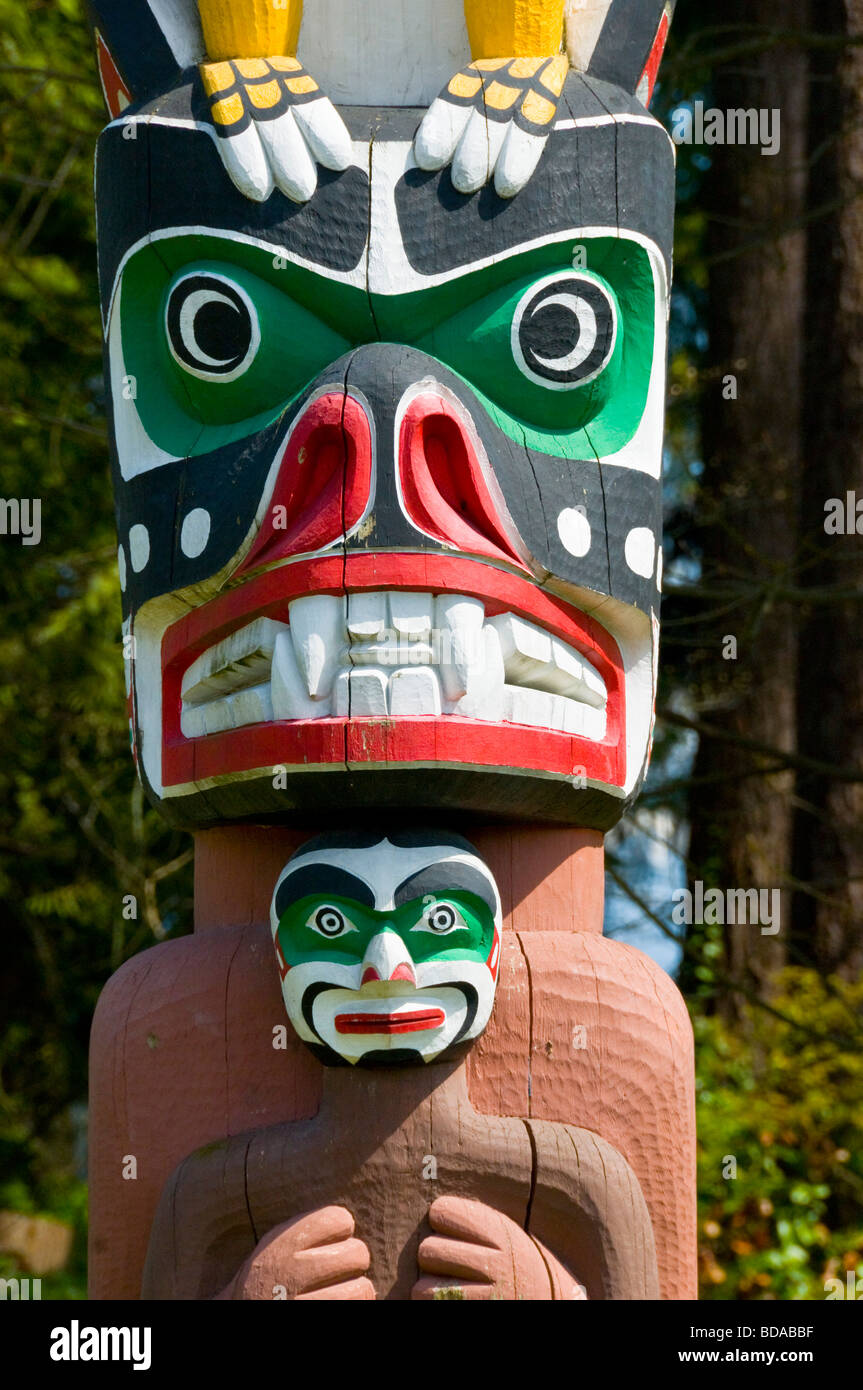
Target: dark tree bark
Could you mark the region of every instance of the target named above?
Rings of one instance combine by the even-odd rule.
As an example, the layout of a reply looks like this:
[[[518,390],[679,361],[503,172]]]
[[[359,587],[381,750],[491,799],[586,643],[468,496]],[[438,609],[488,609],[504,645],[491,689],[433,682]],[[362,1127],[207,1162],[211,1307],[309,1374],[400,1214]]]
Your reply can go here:
[[[702,394],[703,475],[698,529],[705,586],[740,586],[742,596],[730,606],[706,600],[697,622],[698,647],[690,664],[702,718],[728,734],[787,751],[795,749],[798,614],[773,591],[789,582],[796,558],[801,464],[801,390],[805,288],[805,230],[808,76],[806,47],[778,37],[806,29],[808,5],[802,0],[724,0],[721,23],[740,27],[737,39],[761,38],[759,50],[716,68],[711,102],[722,111],[745,108],[781,112],[781,147],[775,156],[763,155],[759,146],[718,146],[704,151],[713,159],[707,182],[709,293],[708,299],[709,361]],[[700,738],[692,803],[691,874],[721,888],[781,888],[783,919],[779,935],[763,935],[757,925],[739,924],[725,928],[725,970],[763,996],[786,955],[790,909],[793,774],[727,739]],[[737,640],[737,660],[723,658],[729,636]],[[729,992],[719,1001],[725,1013],[734,1013],[735,997]]]
[[[813,53],[808,298],[805,337],[804,459],[800,520],[805,581],[812,586],[859,592],[863,586],[863,534],[825,535],[825,502],[852,492],[863,502],[863,46],[863,0],[826,0],[818,6],[818,35],[837,40]],[[823,969],[853,976],[863,970],[863,785],[822,775],[799,775],[794,872],[801,885],[794,901],[794,953]],[[863,683],[860,672],[862,606],[859,598],[809,606],[802,611],[798,692],[799,752],[822,763],[863,774]]]

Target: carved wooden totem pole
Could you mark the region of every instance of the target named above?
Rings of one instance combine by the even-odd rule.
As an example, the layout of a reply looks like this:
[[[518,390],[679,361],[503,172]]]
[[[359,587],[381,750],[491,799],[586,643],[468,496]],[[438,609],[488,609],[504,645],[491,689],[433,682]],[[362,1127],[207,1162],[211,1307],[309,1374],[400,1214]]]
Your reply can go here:
[[[660,0],[206,0],[94,0],[99,73],[111,115],[97,159],[100,272],[110,389],[132,740],[142,781],[165,818],[196,833],[196,932],[132,958],[107,984],[92,1038],[92,1295],[100,1299],[645,1299],[695,1296],[693,1082],[689,1019],[672,981],[641,952],[602,937],[603,838],[639,792],[650,752],[658,643],[660,483],[675,159],[668,135],[646,111],[671,17]]]

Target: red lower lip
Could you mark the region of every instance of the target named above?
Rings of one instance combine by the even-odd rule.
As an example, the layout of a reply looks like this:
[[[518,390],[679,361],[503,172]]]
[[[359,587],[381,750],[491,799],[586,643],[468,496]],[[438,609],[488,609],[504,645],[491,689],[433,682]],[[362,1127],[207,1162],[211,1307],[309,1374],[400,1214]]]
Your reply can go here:
[[[399,1034],[427,1030],[439,1027],[445,1022],[445,1015],[441,1009],[432,1009],[394,1014],[378,1014],[362,1013],[337,1015],[335,1019],[336,1032],[340,1034]]]
[[[292,562],[260,574],[197,608],[166,631],[162,647],[163,689],[163,783],[167,788],[279,765],[304,767],[370,763],[521,768],[567,777],[580,765],[588,778],[620,787],[625,781],[624,680],[621,655],[615,641],[604,628],[566,601],[507,569],[472,559],[433,553],[357,553]],[[608,692],[606,739],[600,743],[557,732],[510,725],[496,725],[449,715],[438,719],[387,721],[336,718],[255,725],[197,739],[186,739],[180,730],[181,681],[190,664],[204,651],[255,618],[265,616],[287,623],[289,602],[301,595],[399,588],[476,596],[484,602],[488,616],[512,611],[536,623],[587,655],[605,681]]]

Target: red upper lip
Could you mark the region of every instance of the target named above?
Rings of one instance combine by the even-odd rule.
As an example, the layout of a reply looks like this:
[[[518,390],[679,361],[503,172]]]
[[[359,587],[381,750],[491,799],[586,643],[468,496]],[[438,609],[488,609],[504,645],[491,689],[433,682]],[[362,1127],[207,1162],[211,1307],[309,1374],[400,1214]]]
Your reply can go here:
[[[163,783],[169,787],[273,765],[320,765],[377,761],[523,767],[570,776],[574,766],[584,765],[587,776],[612,785],[623,786],[625,770],[623,662],[615,640],[597,622],[519,573],[481,560],[435,552],[352,552],[290,562],[261,573],[196,608],[166,631],[162,646],[163,692]],[[608,693],[606,739],[599,743],[548,730],[506,725],[506,747],[491,747],[490,736],[497,726],[448,714],[434,720],[374,721],[339,717],[251,726],[190,741],[180,731],[181,677],[202,652],[256,618],[265,616],[287,623],[290,602],[299,595],[399,589],[472,595],[484,602],[487,615],[513,612],[537,623],[586,655],[605,682]],[[350,729],[373,728],[352,741]]]

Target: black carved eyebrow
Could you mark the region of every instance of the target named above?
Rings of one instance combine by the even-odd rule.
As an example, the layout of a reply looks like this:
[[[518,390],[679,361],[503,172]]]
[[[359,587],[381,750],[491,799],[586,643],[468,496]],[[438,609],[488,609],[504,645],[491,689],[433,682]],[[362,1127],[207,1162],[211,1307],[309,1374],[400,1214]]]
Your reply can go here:
[[[372,890],[364,880],[342,868],[319,862],[300,867],[285,878],[277,890],[275,905],[276,916],[279,921],[287,908],[301,899],[310,896],[335,896],[352,899],[371,909],[375,904],[375,897]]]
[[[493,883],[489,875],[473,865],[453,861],[434,864],[418,871],[404,880],[394,892],[394,903],[397,907],[428,894],[442,896],[459,891],[470,892],[482,900],[494,916],[497,909],[497,903]]]

